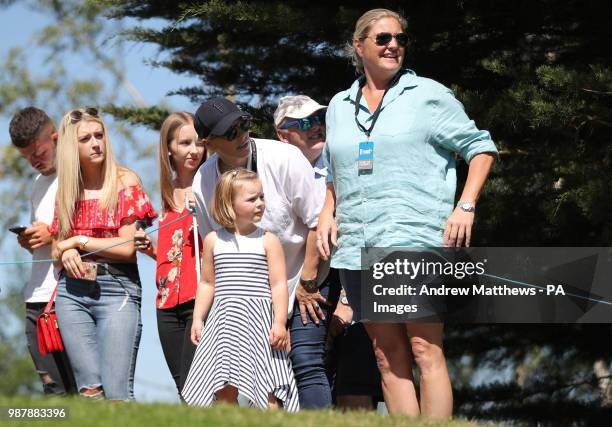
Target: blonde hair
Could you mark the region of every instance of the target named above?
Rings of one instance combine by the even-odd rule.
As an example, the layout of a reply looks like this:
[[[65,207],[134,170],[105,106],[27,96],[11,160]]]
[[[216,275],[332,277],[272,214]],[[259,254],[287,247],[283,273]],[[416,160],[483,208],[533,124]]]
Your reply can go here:
[[[354,40],[362,40],[366,38],[373,24],[379,20],[388,17],[396,19],[399,23],[403,31],[406,31],[407,25],[406,19],[398,13],[388,9],[379,8],[367,11],[357,20],[352,39],[346,46],[345,50],[359,74],[363,74],[364,72],[363,63],[361,58],[358,54],[353,44]]]
[[[176,170],[174,163],[170,158],[169,146],[172,140],[176,139],[182,126],[194,124],[194,117],[191,113],[185,112],[177,112],[169,115],[164,121],[160,129],[159,152],[160,185],[162,204],[162,211],[166,212],[171,209],[177,210],[173,195],[174,186],[172,181]],[[201,160],[204,162],[207,156],[205,152]]]
[[[256,173],[243,168],[238,168],[226,172],[221,176],[216,184],[211,206],[212,215],[214,220],[220,225],[229,229],[234,229],[236,217],[233,207],[233,200],[241,183],[245,181],[250,181],[259,180]]]
[[[95,122],[100,124],[103,130],[105,145],[104,151],[105,155],[102,167],[103,181],[100,200],[100,208],[107,210],[116,209],[118,200],[119,172],[127,169],[116,164],[106,126],[99,116],[90,114],[92,109],[75,109],[65,114],[59,128],[56,161],[56,167],[58,178],[57,204],[58,218],[58,234],[60,240],[66,239],[72,230],[75,207],[83,186],[83,178],[79,159],[78,136],[78,128],[82,122]],[[75,112],[81,112],[78,120],[73,119]]]

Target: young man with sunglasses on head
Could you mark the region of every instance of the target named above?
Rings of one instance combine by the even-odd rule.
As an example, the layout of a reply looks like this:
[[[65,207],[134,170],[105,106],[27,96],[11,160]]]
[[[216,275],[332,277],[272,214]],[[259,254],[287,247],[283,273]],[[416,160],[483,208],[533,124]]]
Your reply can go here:
[[[25,249],[32,253],[33,261],[51,260],[51,245],[52,237],[47,227],[52,222],[54,211],[57,183],[55,164],[56,148],[58,136],[54,124],[45,112],[35,107],[27,107],[17,112],[10,122],[9,131],[12,142],[19,152],[39,174],[35,177],[30,197],[31,203],[31,226],[18,234],[17,241]],[[23,291],[26,308],[25,329],[29,351],[42,382],[44,393],[59,395],[75,392],[75,385],[71,367],[64,352],[44,355],[39,353],[36,325],[38,317],[48,302],[58,282],[58,273],[51,262],[33,262],[30,279]]]
[[[317,327],[312,321],[303,327],[310,337],[306,345],[298,346],[294,343],[292,351],[292,359],[297,378],[299,371],[303,371],[305,376],[311,383],[326,384],[325,360],[332,360],[329,375],[334,378],[334,393],[337,406],[346,409],[374,409],[374,400],[382,400],[379,375],[370,340],[361,324],[352,324],[352,311],[344,294],[340,297],[341,288],[337,269],[330,269],[329,260],[320,262],[318,278],[318,292],[331,303],[326,309],[326,319],[321,319],[321,324]],[[318,103],[306,95],[282,97],[273,116],[277,135],[280,141],[297,147],[311,164],[316,183],[321,194],[325,195],[327,171],[322,156],[326,138],[325,117],[327,107]],[[295,310],[291,322],[293,327],[300,327],[300,310]],[[320,390],[312,390],[320,394],[325,392],[324,387],[319,385]],[[326,350],[335,353],[336,357],[326,354]],[[298,288],[297,293],[308,291],[303,288]]]
[[[275,140],[254,139],[249,136],[250,116],[226,98],[213,98],[203,103],[195,113],[195,129],[209,151],[214,153],[200,168],[194,178],[192,189],[196,202],[196,210],[202,238],[209,232],[221,228],[212,218],[210,205],[215,185],[222,173],[235,168],[246,168],[257,173],[262,183],[265,199],[265,211],[260,227],[275,234],[280,240],[285,254],[289,291],[289,319],[293,314],[294,301],[302,322],[291,323],[290,336],[292,347],[296,348],[310,343],[308,315],[315,326],[326,318],[323,309],[328,303],[318,291],[317,276],[319,258],[316,248],[316,227],[324,196],[319,190],[310,165],[299,150],[288,144],[282,144]],[[327,380],[314,384],[308,380],[300,381],[299,365],[294,363],[294,370],[297,382],[301,408],[308,409],[330,407],[331,401]]]

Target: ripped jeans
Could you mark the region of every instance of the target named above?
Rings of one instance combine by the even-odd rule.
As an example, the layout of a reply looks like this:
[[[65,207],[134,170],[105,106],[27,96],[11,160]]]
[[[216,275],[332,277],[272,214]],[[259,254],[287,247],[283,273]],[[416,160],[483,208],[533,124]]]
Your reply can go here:
[[[102,386],[105,398],[113,400],[134,400],[133,392],[134,374],[142,327],[141,318],[141,287],[136,263],[128,274],[98,274],[96,282],[69,278],[62,276],[59,283],[55,304],[58,321],[64,345],[70,359],[79,392],[83,392],[85,388],[94,388]]]

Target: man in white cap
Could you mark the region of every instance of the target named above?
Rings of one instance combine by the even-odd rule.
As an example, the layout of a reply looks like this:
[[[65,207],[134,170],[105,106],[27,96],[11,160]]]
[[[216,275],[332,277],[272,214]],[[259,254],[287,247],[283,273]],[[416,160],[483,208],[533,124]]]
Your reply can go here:
[[[266,202],[261,227],[275,234],[281,242],[285,255],[289,289],[289,319],[294,314],[294,299],[298,312],[302,310],[301,322],[290,328],[291,347],[310,345],[307,321],[309,315],[315,327],[325,316],[322,310],[327,302],[318,292],[317,275],[319,256],[316,247],[316,227],[325,196],[319,191],[309,164],[297,148],[273,140],[255,139],[249,137],[250,116],[226,98],[214,98],[206,101],[196,110],[194,124],[198,136],[213,154],[200,168],[194,178],[192,187],[196,202],[196,212],[202,238],[209,232],[221,228],[212,217],[210,205],[215,185],[222,173],[232,169],[242,167],[256,172],[261,180]],[[300,383],[298,372],[296,375],[301,409],[321,408],[321,399],[302,399],[306,395],[314,395],[307,381]],[[329,387],[327,383],[327,397],[323,401],[326,406],[330,406]]]
[[[327,407],[324,403],[331,395],[325,370],[325,361],[330,358],[326,353],[326,341],[331,342],[347,328],[352,328],[342,340],[343,348],[350,348],[350,352],[338,351],[338,370],[333,365],[331,369],[336,374],[335,386],[336,402],[338,406],[348,409],[373,409],[373,400],[382,395],[380,388],[380,376],[376,365],[370,340],[362,325],[351,326],[352,312],[344,292],[340,298],[341,288],[337,270],[329,268],[329,261],[322,261],[319,266],[318,279],[318,291],[329,303],[325,308],[325,318],[317,325],[308,319],[306,325],[299,325],[304,318],[303,307],[297,307],[290,321],[291,329],[301,328],[303,337],[309,337],[298,342],[293,341],[291,357],[294,371],[298,385],[308,383],[308,391],[304,393],[300,392],[300,405],[303,401],[311,407]],[[312,166],[312,170],[319,192],[325,195],[327,170],[324,164],[322,153],[326,139],[325,116],[327,107],[304,95],[282,97],[273,116],[277,135],[280,141],[297,147]],[[297,294],[308,291],[303,287],[297,289]]]

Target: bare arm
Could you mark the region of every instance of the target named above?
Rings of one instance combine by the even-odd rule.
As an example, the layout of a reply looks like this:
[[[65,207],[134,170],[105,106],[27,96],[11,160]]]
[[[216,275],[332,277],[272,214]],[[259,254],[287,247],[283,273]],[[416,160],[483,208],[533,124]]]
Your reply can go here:
[[[492,166],[495,158],[492,154],[486,153],[482,153],[473,157],[469,166],[468,175],[464,189],[460,198],[461,202],[469,202],[475,205]],[[444,233],[444,246],[452,246],[461,247],[465,241],[465,246],[469,248],[471,241],[471,235],[475,214],[474,212],[464,212],[461,208],[456,207],[448,219]]]
[[[274,318],[269,337],[269,341],[271,346],[276,349],[281,349],[287,347],[287,331],[286,327],[287,319],[288,297],[288,288],[284,253],[279,239],[273,233],[266,233],[264,236],[264,246],[266,253],[269,275],[269,280],[271,289]]]
[[[194,307],[191,334],[191,339],[194,344],[198,345],[200,341],[204,320],[207,316],[214,300],[215,283],[214,268],[213,252],[216,240],[216,232],[210,232],[206,237],[203,244],[203,248],[201,270],[201,277],[198,285]]]
[[[307,312],[315,324],[319,324],[319,319],[325,320],[325,315],[319,304],[328,304],[327,300],[322,297],[318,289],[310,291],[304,288],[301,283],[298,283],[296,288],[295,295],[298,305],[302,322],[305,326],[307,322]],[[305,259],[302,271],[300,277],[305,280],[317,280],[318,265],[320,259],[317,247],[317,238],[316,229],[311,229],[308,234],[307,238]]]
[[[60,251],[64,252],[70,249],[80,249],[87,252],[101,251],[96,253],[97,256],[119,261],[128,262],[134,262],[136,249],[134,243],[134,237],[136,230],[136,224],[132,223],[121,226],[118,231],[118,237],[106,238],[90,238],[84,247],[80,247],[79,242],[80,236],[74,236],[62,241],[57,242],[57,246]]]
[[[305,252],[305,257],[303,266],[301,274],[301,277],[306,280],[316,279],[320,259],[316,243],[317,239],[316,228],[314,228],[309,230],[307,237]]]
[[[336,204],[336,197],[334,188],[332,183],[327,183],[326,195],[324,205],[320,214],[317,230],[317,247],[321,256],[326,260],[330,257],[331,253],[329,243],[331,239],[332,246],[337,246],[337,226],[334,219],[334,215]]]

